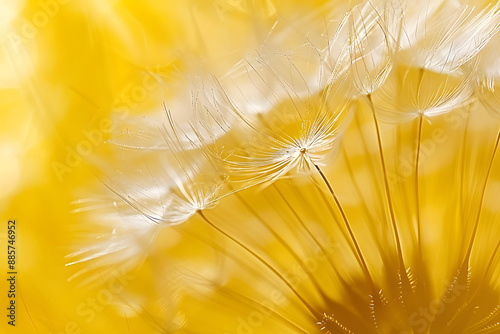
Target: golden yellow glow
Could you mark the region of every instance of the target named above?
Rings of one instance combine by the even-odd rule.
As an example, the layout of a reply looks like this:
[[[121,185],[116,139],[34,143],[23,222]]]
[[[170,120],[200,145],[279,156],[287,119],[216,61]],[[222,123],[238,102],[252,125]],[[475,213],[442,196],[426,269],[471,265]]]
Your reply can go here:
[[[79,0],[4,1],[0,6],[0,163],[1,333],[375,333],[386,334],[500,333],[500,282],[497,253],[500,242],[499,87],[500,6],[486,1],[437,1],[422,7],[399,1],[365,1],[189,0],[185,1]],[[17,254],[16,327],[8,324],[7,244],[9,219],[17,222]]]

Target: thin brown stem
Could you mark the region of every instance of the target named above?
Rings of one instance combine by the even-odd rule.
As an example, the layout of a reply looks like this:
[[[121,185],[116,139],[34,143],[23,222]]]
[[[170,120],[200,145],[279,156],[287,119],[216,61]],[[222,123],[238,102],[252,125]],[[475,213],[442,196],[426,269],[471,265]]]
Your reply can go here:
[[[321,189],[320,184],[318,184],[315,180],[311,179],[320,196],[327,207],[330,214],[332,218],[335,222],[337,226],[342,234],[343,238],[347,241],[350,248],[353,253],[356,254],[356,251],[353,245],[349,242],[350,238],[348,234],[344,229],[341,224],[338,220],[333,207],[328,198],[324,193],[323,189]]]
[[[374,164],[372,159],[368,159],[368,164],[370,168],[370,172],[375,183],[375,187],[377,194],[376,198],[380,199],[381,206],[383,206],[383,195],[380,189],[379,179],[377,175],[376,168],[375,164]],[[368,144],[363,131],[363,128],[358,115],[361,113],[355,113],[354,120],[356,124],[356,129],[358,129],[359,133],[359,137],[364,148],[365,152],[369,152]],[[384,214],[384,212],[381,213]]]
[[[324,247],[314,235],[303,221],[299,218],[297,220],[301,226],[306,232],[309,236],[320,249],[324,255],[333,271],[337,274],[338,274],[336,267],[332,261],[332,259],[331,254],[328,253]],[[277,187],[275,185],[275,189],[285,202],[288,207],[290,207],[290,205],[286,199],[284,198],[282,194]]]
[[[496,245],[494,251],[493,251],[487,266],[483,278],[482,283],[484,283],[488,277],[491,269],[495,267],[493,267],[494,260],[497,255],[500,248],[500,240],[499,240]],[[481,287],[484,284],[480,284]]]
[[[381,238],[378,231],[376,229],[377,225],[378,225],[369,208],[364,197],[359,184],[357,181],[346,151],[342,146],[342,151],[345,159],[345,163],[351,179],[355,190],[360,198],[361,198],[362,206],[367,217],[370,222],[369,227],[371,232],[374,236],[374,240],[376,244],[379,251],[382,249]]]
[[[419,115],[417,142],[416,154],[415,169],[415,190],[416,210],[417,232],[417,236],[418,254],[422,257],[421,229],[420,205],[419,186],[419,177],[420,163],[421,143],[421,139],[423,127],[423,115],[421,112]]]
[[[419,176],[421,145],[421,141],[423,126],[423,120],[424,116],[423,111],[419,111],[419,116],[418,128],[417,141],[416,161],[415,170],[415,192],[416,210],[417,232],[417,238],[418,252],[420,259],[424,258],[422,256],[421,231],[420,203],[419,186]],[[417,93],[417,101],[421,100],[420,99],[421,88],[423,82],[424,68],[419,68],[419,75]]]
[[[319,241],[310,230],[297,212],[283,194],[279,189],[275,183],[273,183],[273,186],[276,191],[299,223],[300,225],[312,239],[317,246],[324,252],[327,257],[328,259],[329,257]]]
[[[213,223],[207,218],[201,210],[197,211],[197,212],[202,218],[205,222],[217,231],[236,244],[244,250],[251,255],[268,269],[284,283],[292,292],[303,304],[316,319],[320,314],[305,300],[285,277],[269,263],[256,253],[247,246],[229,234]]]
[[[401,267],[404,267],[404,261],[403,259],[401,242],[397,225],[395,216],[395,212],[394,208],[388,180],[388,176],[386,164],[385,159],[383,152],[383,148],[380,129],[373,102],[370,94],[368,94],[367,97],[370,107],[371,107],[376,130],[377,141],[378,145],[379,153],[380,158],[382,167],[385,190],[388,204],[390,217],[395,237],[398,254]]]
[[[284,239],[277,233],[275,229],[270,226],[251,206],[239,193],[235,193],[235,195],[251,214],[258,220],[289,253],[304,271],[307,275],[313,284],[324,300],[329,300],[325,293],[323,289],[319,283],[316,278],[305,264],[300,257]],[[328,257],[324,249],[318,241],[314,239],[319,247],[324,253],[325,257]]]
[[[470,106],[466,112],[467,112],[465,121],[460,153],[460,164],[459,187],[459,204],[457,212],[459,221],[466,221],[465,216],[466,209],[465,208],[464,188],[465,186],[466,152],[467,150],[466,145],[468,141],[468,128],[470,116]],[[463,242],[460,250],[462,253],[465,244]],[[466,226],[462,226],[463,229]]]
[[[484,183],[482,189],[480,197],[478,211],[475,222],[468,248],[464,261],[468,263],[470,259],[470,257],[477,232],[482,212],[482,208],[484,199],[489,178],[500,141],[500,130],[497,135],[494,148],[488,167]]]
[[[375,287],[366,262],[361,250],[358,242],[355,236],[346,214],[336,194],[327,178],[321,169],[318,165],[314,164],[315,167],[328,189],[341,215],[357,253],[360,264],[366,276],[370,283],[370,287],[375,290]]]

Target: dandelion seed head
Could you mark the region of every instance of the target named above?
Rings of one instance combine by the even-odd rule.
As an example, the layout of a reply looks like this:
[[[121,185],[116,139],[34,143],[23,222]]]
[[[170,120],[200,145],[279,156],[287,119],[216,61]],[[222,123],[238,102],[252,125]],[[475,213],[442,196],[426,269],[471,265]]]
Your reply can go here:
[[[411,120],[421,116],[427,118],[429,118],[451,112],[453,110],[466,106],[475,100],[473,95],[475,77],[473,69],[468,68],[459,73],[450,74],[446,73],[440,73],[420,68],[409,67],[404,64],[398,64],[384,86],[372,96],[380,117],[386,121],[391,122],[402,122]]]
[[[229,175],[236,176],[248,182],[260,182],[266,179],[272,180],[285,176],[288,172],[309,173],[314,165],[325,165],[331,162],[335,156],[339,146],[342,135],[349,121],[350,107],[348,99],[338,97],[327,102],[319,95],[304,100],[286,101],[269,113],[247,123],[248,127],[236,132],[239,136],[240,147],[223,158],[223,163],[228,169]]]
[[[214,175],[217,179],[199,181],[195,178],[188,178],[187,182],[177,181],[177,187],[170,189],[166,196],[162,215],[156,221],[170,225],[174,225],[182,223],[190,218],[199,211],[211,209],[215,207],[219,201],[225,180],[222,175]]]

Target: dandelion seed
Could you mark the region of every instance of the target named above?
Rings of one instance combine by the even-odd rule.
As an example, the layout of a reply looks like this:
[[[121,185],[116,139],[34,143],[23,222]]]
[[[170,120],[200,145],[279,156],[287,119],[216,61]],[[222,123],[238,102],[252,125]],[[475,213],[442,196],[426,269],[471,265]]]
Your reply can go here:
[[[96,263],[97,274],[89,275],[89,270],[84,268],[72,276],[75,277],[86,274],[86,281],[92,281],[97,275],[103,276],[102,269],[110,265],[123,263],[127,267],[132,268],[142,262],[146,257],[148,248],[156,237],[161,227],[180,224],[188,220],[199,211],[213,209],[223,195],[226,178],[223,171],[215,166],[208,154],[202,150],[181,131],[175,125],[169,113],[167,111],[168,125],[158,126],[155,133],[162,135],[162,144],[157,140],[149,141],[155,144],[151,146],[116,145],[121,149],[128,151],[132,148],[133,152],[142,151],[141,161],[134,161],[133,167],[122,166],[122,170],[100,176],[104,184],[117,196],[113,199],[96,200],[94,205],[77,208],[75,212],[94,210],[98,207],[107,208],[108,219],[113,223],[121,219],[121,223],[108,235],[101,236],[97,242],[69,255],[74,260],[67,265],[70,265],[92,261]],[[152,132],[149,128],[146,136],[151,136]]]
[[[351,63],[350,70],[355,86],[362,95],[366,95],[371,94],[375,91],[384,83],[392,68],[392,56],[395,51],[393,36],[389,28],[393,28],[391,22],[387,22],[386,13],[387,7],[383,6],[379,8],[375,7],[372,3],[368,2],[357,6],[350,12],[345,20],[348,27],[348,47]]]
[[[315,164],[320,165],[325,165],[331,162],[334,157],[339,146],[339,142],[346,125],[350,110],[349,99],[342,95],[341,87],[329,87],[325,92],[302,99],[294,97],[277,105],[267,114],[253,120],[240,110],[233,107],[233,117],[240,118],[243,122],[242,130],[238,135],[243,148],[226,153],[222,163],[227,167],[230,174],[250,183],[260,183],[264,181],[275,180],[293,171],[301,173],[310,172]]]
[[[77,251],[67,255],[66,258],[71,261],[65,265],[70,266],[85,265],[68,279],[82,278],[80,284],[89,285],[114,273],[109,268],[121,267],[123,271],[134,269],[143,262],[148,254],[148,250],[158,231],[158,226],[152,223],[127,205],[108,198],[94,199],[79,200],[75,205],[79,207],[73,211],[76,213],[93,212],[95,219],[102,221],[104,226],[112,226],[112,232],[97,236],[93,244],[84,246]],[[90,261],[94,264],[91,266],[87,265]]]
[[[410,49],[412,54],[407,55],[415,61],[411,64],[442,73],[452,73],[474,58],[488,42],[500,29],[500,8],[498,4],[488,4],[483,9],[478,12],[474,6],[465,6],[458,8],[449,10],[445,5],[442,10],[436,13],[425,23],[425,27],[416,37]]]

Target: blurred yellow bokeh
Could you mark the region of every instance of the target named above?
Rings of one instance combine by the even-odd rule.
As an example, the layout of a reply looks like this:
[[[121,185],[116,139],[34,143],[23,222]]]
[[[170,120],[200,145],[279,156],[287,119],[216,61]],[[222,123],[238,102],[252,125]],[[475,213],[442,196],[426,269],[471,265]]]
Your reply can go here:
[[[188,223],[188,227],[159,232],[151,253],[137,254],[135,244],[107,249],[117,257],[99,259],[99,249],[90,247],[91,256],[80,250],[91,241],[100,242],[103,235],[130,232],[131,241],[147,239],[127,218],[130,208],[114,201],[106,204],[123,209],[123,217],[99,216],[100,196],[109,196],[97,170],[115,170],[128,156],[105,145],[113,134],[135,132],[142,121],[164,117],[164,103],[177,123],[185,124],[192,115],[193,88],[203,76],[230,80],[247,55],[258,53],[263,45],[297,51],[296,70],[314,71],[309,60],[302,62],[300,48],[309,42],[328,53],[321,62],[336,69],[345,65],[334,58],[339,50],[329,44],[335,28],[342,21],[351,33],[356,20],[343,22],[343,14],[362,1],[238,0],[3,0],[0,4],[0,276],[0,333],[48,333],[52,334],[105,333],[165,333],[186,323],[186,314],[175,308],[177,302],[194,315],[204,314],[223,331],[233,332],[241,303],[235,303],[235,317],[212,306],[224,303],[216,293],[204,306],[189,296],[179,302],[174,291],[177,280],[168,266],[173,257],[197,268],[199,274],[217,281],[220,267],[239,271],[217,256],[217,247],[226,250],[223,238],[203,223],[201,214]],[[407,51],[404,37],[393,47],[386,39],[374,57],[368,50],[371,44],[388,38],[384,29],[360,42],[346,38],[351,45],[345,78],[353,83],[352,101],[332,100],[332,104],[346,112],[356,107],[356,117],[343,114],[339,119],[349,124],[338,152],[333,152],[339,162],[325,165],[325,173],[332,181],[362,243],[360,253],[364,253],[374,280],[384,281],[383,266],[394,269],[399,259],[386,259],[376,249],[392,254],[396,246],[388,218],[388,204],[403,226],[401,237],[405,259],[413,262],[415,235],[414,221],[422,225],[425,252],[435,296],[445,289],[468,240],[476,205],[484,209],[483,220],[498,222],[498,169],[493,168],[487,193],[486,185],[494,157],[490,160],[499,126],[487,111],[489,103],[497,103],[493,78],[472,50],[455,65],[434,70],[448,60],[448,40],[474,41],[474,36],[447,35],[442,45],[432,39],[444,26],[453,28],[453,24],[432,13],[461,8],[463,1],[437,1],[434,7],[429,4],[430,40],[414,36],[416,47],[424,51],[416,56]],[[330,227],[328,207],[318,199],[316,184],[286,176],[262,192],[244,192],[257,211],[271,218],[279,232],[275,235],[256,223],[257,218],[240,219],[245,206],[232,196],[220,201],[228,210],[212,212],[230,232],[238,230],[226,221],[237,221],[253,245],[276,257],[276,267],[287,268],[294,254],[280,253],[276,235],[295,240],[292,247],[305,247],[311,240],[296,240],[292,226],[293,208],[299,208],[323,243],[329,242],[329,233],[346,236],[345,227]],[[270,106],[267,116],[259,115],[262,127],[281,121],[271,142],[258,143],[270,157],[284,132],[291,137],[304,134],[303,116],[322,103],[318,96],[331,88],[329,79],[327,85],[312,92],[297,121],[288,115],[296,100]],[[350,241],[340,240],[334,247],[342,247],[334,259],[345,266],[331,269],[355,285],[365,273],[360,269]],[[236,273],[221,284],[221,291],[252,296],[272,291],[263,278],[254,284]],[[478,228],[482,240],[476,243],[472,262],[482,268],[497,241],[498,224],[485,225]],[[16,270],[16,327],[8,324],[10,276],[6,273]],[[299,323],[307,323],[303,333],[318,325],[305,313],[285,302],[279,305]],[[6,251],[11,240],[8,221],[16,221],[16,268],[10,268]],[[331,278],[327,268],[312,277],[337,287],[346,282]],[[249,255],[232,244],[226,252],[246,265]],[[303,284],[313,304],[321,299],[312,279]],[[486,1],[474,1],[471,18],[494,5]],[[382,136],[387,165],[380,166],[376,134]],[[422,145],[422,169],[414,157],[416,142]],[[376,105],[382,128],[374,131],[372,115]],[[332,288],[328,297],[342,299],[346,293]],[[335,320],[325,313],[322,321],[333,328]],[[489,288],[498,290],[498,271]],[[280,189],[289,196],[290,202],[282,203]],[[324,19],[324,13],[335,13],[335,19]],[[415,27],[415,36],[423,28],[409,19]],[[202,332],[204,323],[194,323],[194,328]],[[468,24],[469,14],[456,15]],[[479,51],[493,34],[479,43]],[[390,189],[394,197],[385,202]],[[373,19],[375,29],[383,24]],[[354,33],[363,36],[362,26]],[[193,240],[192,246],[180,240]],[[247,263],[258,264],[254,257]],[[458,165],[464,168],[458,177]],[[404,14],[411,16],[413,7]]]

